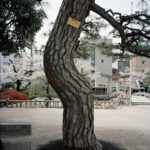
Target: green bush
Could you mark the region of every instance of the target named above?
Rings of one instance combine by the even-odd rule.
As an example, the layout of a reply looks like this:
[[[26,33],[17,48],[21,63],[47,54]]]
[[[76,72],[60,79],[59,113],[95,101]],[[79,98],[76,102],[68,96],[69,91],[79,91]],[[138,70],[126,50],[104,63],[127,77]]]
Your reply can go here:
[[[10,88],[15,88],[15,84],[12,82],[5,82],[7,83],[3,83],[2,86],[2,90],[4,90]]]
[[[37,98],[37,96],[30,96],[29,99],[31,100]]]
[[[54,91],[50,85],[49,86],[46,80],[46,78],[42,77],[40,78],[36,78],[36,79],[32,81],[31,85],[24,93],[28,94],[29,98],[32,99],[39,97],[48,97],[50,99],[52,97],[57,97],[57,95]]]

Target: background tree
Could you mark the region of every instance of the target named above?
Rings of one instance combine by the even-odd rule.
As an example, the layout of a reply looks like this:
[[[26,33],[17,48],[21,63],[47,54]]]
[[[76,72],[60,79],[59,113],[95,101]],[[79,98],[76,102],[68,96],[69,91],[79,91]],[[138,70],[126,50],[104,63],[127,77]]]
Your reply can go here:
[[[34,39],[35,33],[41,28],[43,20],[46,16],[41,6],[41,2],[36,0],[1,0],[0,3],[0,52],[1,52],[5,55],[7,55],[15,52],[16,53],[22,50],[26,47],[32,46],[31,45]]]
[[[104,18],[105,18],[117,31],[116,37],[117,36],[121,37],[121,41],[119,45],[118,46],[123,52],[126,51],[128,51],[135,54],[147,57],[150,57],[150,49],[149,42],[148,42],[150,39],[150,22],[149,15],[144,13],[140,13],[128,15],[122,15],[119,13],[115,13],[111,10],[106,11],[106,10],[96,5],[94,5],[93,10],[94,11],[98,13]],[[143,48],[139,50],[139,46]]]
[[[150,93],[150,71],[144,74],[143,84],[145,88],[145,91],[149,93]]]
[[[100,32],[102,29],[106,29],[107,28],[107,24],[101,17],[97,17],[93,15],[91,15],[87,17],[84,24],[82,28],[82,33],[81,31],[82,37],[78,40],[79,44],[78,47],[74,52],[73,57],[75,58],[79,58],[88,59],[91,54],[95,48],[95,43],[94,41],[99,39],[100,41],[101,37]]]
[[[144,13],[148,13],[150,5],[150,0],[140,0],[137,5],[138,8],[140,8],[140,11]]]
[[[35,71],[34,67],[33,66],[33,62],[29,56],[28,57],[26,53],[21,54],[23,55],[18,56],[20,60],[21,61],[17,64],[15,64],[13,60],[10,59],[11,67],[9,65],[7,69],[7,74],[4,74],[8,77],[6,78],[11,78],[14,83],[16,83],[16,90],[19,91],[20,91],[21,86],[24,84],[24,87],[27,88],[31,83],[30,79],[33,74]],[[17,60],[17,57],[16,58]]]
[[[137,14],[127,16],[123,16],[119,13],[115,13],[111,10],[106,11],[105,9],[95,4],[94,0],[63,0],[59,13],[48,41],[45,49],[44,58],[44,62],[45,72],[49,82],[54,89],[58,95],[62,102],[64,107],[63,120],[63,149],[68,150],[101,150],[102,148],[101,144],[97,140],[94,133],[93,105],[92,98],[92,91],[89,85],[84,78],[80,75],[75,66],[73,60],[73,55],[74,51],[78,48],[78,39],[82,30],[82,28],[85,22],[85,19],[88,15],[90,10],[91,10],[98,14],[110,23],[118,32],[120,34],[121,40],[120,46],[123,51],[127,50],[131,52],[150,57],[150,51],[146,51],[142,52],[136,51],[136,45],[141,41],[141,37],[149,40],[150,36],[149,37],[148,27],[140,29],[132,28],[128,26],[133,19],[137,20],[149,25],[150,16],[146,14],[137,15]]]
[[[38,96],[38,98],[42,97],[46,97],[51,100],[53,96],[54,97],[57,97],[56,93],[54,91],[48,83],[48,82],[45,76],[39,76],[32,80],[32,84],[31,85],[26,91],[26,93],[28,93],[29,98],[32,99],[37,98]]]
[[[138,80],[142,85],[143,83],[144,89],[145,87],[145,92],[148,92],[148,89],[150,85],[150,72],[147,68],[147,70],[144,70],[144,71],[140,73],[132,72],[132,80]]]

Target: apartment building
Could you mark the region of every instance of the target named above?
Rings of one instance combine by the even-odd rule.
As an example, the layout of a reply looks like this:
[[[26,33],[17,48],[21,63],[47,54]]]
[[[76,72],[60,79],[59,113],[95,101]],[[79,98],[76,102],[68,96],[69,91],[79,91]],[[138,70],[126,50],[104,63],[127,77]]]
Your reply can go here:
[[[150,59],[145,57],[138,56],[134,56],[133,58],[132,56],[131,63],[131,70],[132,72],[143,73],[145,71],[150,71]]]
[[[91,55],[88,60],[78,59],[75,60],[75,64],[80,72],[85,75],[86,75],[92,87],[92,88],[96,95],[108,95],[111,93],[111,89],[112,71],[112,58],[113,57],[102,54],[102,51],[105,49],[98,46],[97,45],[103,42],[111,45],[112,41],[108,39],[103,38],[105,39],[90,40],[92,41],[89,41],[93,44],[95,44],[95,48],[94,49],[91,53]]]

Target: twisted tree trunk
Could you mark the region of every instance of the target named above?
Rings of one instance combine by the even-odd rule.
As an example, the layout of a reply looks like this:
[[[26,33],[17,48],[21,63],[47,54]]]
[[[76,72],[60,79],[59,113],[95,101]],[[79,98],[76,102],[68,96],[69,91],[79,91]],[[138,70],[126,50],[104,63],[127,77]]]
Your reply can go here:
[[[62,102],[64,107],[63,120],[63,149],[68,150],[81,150],[79,149],[86,150],[101,150],[102,148],[100,144],[98,143],[94,134],[93,106],[92,97],[92,91],[89,85],[85,80],[79,73],[76,68],[73,61],[73,51],[77,49],[78,43],[78,39],[80,35],[85,19],[89,12],[91,4],[95,1],[91,0],[63,0],[60,10],[53,29],[50,36],[45,49],[44,58],[44,62],[45,72],[49,82],[54,89],[57,93]],[[68,21],[69,18],[73,18],[74,20]]]

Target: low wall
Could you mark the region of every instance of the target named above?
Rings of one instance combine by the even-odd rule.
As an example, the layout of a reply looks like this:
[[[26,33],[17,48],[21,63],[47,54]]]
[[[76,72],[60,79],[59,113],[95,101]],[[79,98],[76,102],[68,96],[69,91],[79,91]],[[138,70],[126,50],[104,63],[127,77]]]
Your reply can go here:
[[[54,101],[56,100],[46,101],[48,100],[42,101],[33,101],[29,100],[25,101],[15,100],[0,100],[0,107],[3,108],[63,108],[63,106],[60,100]],[[119,104],[120,102],[118,98],[114,98],[108,101],[102,101],[94,100],[94,108],[97,109],[109,109],[116,108]]]
[[[143,96],[149,98],[150,98],[150,94],[145,92],[136,92],[138,93],[134,93],[133,96]]]
[[[94,108],[97,109],[114,109],[118,107],[120,103],[119,99],[118,98],[114,98],[108,101],[94,101]]]

